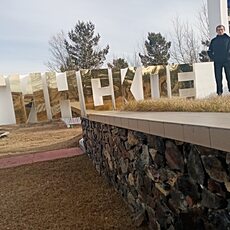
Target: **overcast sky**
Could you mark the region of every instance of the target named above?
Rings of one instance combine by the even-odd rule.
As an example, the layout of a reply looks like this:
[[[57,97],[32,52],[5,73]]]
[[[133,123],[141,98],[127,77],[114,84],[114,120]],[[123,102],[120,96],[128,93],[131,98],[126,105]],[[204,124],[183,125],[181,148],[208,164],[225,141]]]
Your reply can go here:
[[[49,49],[48,42],[52,35],[56,34],[62,30],[67,33],[75,25],[78,20],[91,21],[95,24],[96,30],[101,36],[101,46],[110,45],[108,61],[114,57],[132,57],[147,36],[147,32],[161,32],[170,41],[170,33],[172,25],[172,19],[178,16],[194,24],[197,19],[197,14],[201,7],[203,0],[118,0],[45,0],[1,0],[0,27],[0,74],[7,74],[16,73],[25,74],[29,72],[37,71],[41,72],[48,69],[44,64],[49,58]]]

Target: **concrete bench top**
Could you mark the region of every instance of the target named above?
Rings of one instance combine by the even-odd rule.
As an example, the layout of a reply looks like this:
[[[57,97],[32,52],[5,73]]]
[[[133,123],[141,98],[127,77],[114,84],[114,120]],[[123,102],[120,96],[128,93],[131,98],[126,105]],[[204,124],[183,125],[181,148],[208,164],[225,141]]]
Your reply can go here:
[[[94,121],[112,125],[133,130],[168,138],[212,148],[230,152],[230,113],[224,113],[188,112],[142,112],[108,111],[88,111],[88,119]]]

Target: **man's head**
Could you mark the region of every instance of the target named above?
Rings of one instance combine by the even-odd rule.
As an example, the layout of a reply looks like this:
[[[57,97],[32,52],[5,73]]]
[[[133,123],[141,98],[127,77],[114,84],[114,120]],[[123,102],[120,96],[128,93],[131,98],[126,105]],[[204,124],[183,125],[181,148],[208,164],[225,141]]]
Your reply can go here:
[[[225,27],[223,25],[219,25],[216,27],[216,31],[217,35],[223,35],[225,32]]]

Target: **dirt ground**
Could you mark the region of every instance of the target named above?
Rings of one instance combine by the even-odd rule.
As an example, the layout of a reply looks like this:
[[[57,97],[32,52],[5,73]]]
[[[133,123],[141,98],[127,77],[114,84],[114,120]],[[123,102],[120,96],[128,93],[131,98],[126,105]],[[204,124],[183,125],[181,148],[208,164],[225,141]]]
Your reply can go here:
[[[104,229],[114,229],[129,230],[136,229],[132,224],[131,215],[126,205],[122,199],[104,179],[98,175],[91,162],[86,155],[83,155],[71,158],[39,163],[7,169],[0,169],[0,230],[8,229],[17,230],[43,230],[47,229],[58,230],[78,230],[87,229],[91,230]]]
[[[4,126],[0,127],[0,132],[5,131],[9,132],[8,136],[0,139],[0,155],[12,153],[14,154],[19,153],[26,153],[33,152],[46,151],[56,149],[61,149],[70,147],[74,147],[78,145],[78,142],[81,137],[82,130],[80,125],[76,126],[72,128],[67,128],[65,124],[61,121],[55,121],[53,122],[46,122],[34,124],[26,125],[18,125]]]
[[[0,170],[0,230],[70,230],[84,230],[115,229],[128,230],[137,229],[132,225],[131,215],[125,203],[119,195],[103,178],[99,176],[86,154],[81,156],[45,162],[36,163],[29,165]],[[4,126],[0,127],[0,132],[5,131],[9,131],[9,136],[0,139],[0,157],[4,157],[9,154],[18,154],[31,153],[49,150],[66,148],[77,146],[82,133],[81,126],[70,128],[66,128],[65,124],[60,121],[48,122],[30,125],[12,126]]]

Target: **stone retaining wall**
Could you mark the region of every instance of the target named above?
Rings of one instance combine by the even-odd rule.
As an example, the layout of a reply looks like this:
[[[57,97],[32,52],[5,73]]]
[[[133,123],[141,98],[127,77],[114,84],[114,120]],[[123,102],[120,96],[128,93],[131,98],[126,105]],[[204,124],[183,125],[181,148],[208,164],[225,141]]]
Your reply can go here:
[[[150,229],[195,229],[230,229],[230,153],[207,148],[191,144],[142,133],[105,124],[94,122],[87,119],[82,119],[83,135],[86,152],[92,160],[98,172],[106,178],[124,198],[134,215],[134,221],[137,226],[144,225],[148,225]]]

